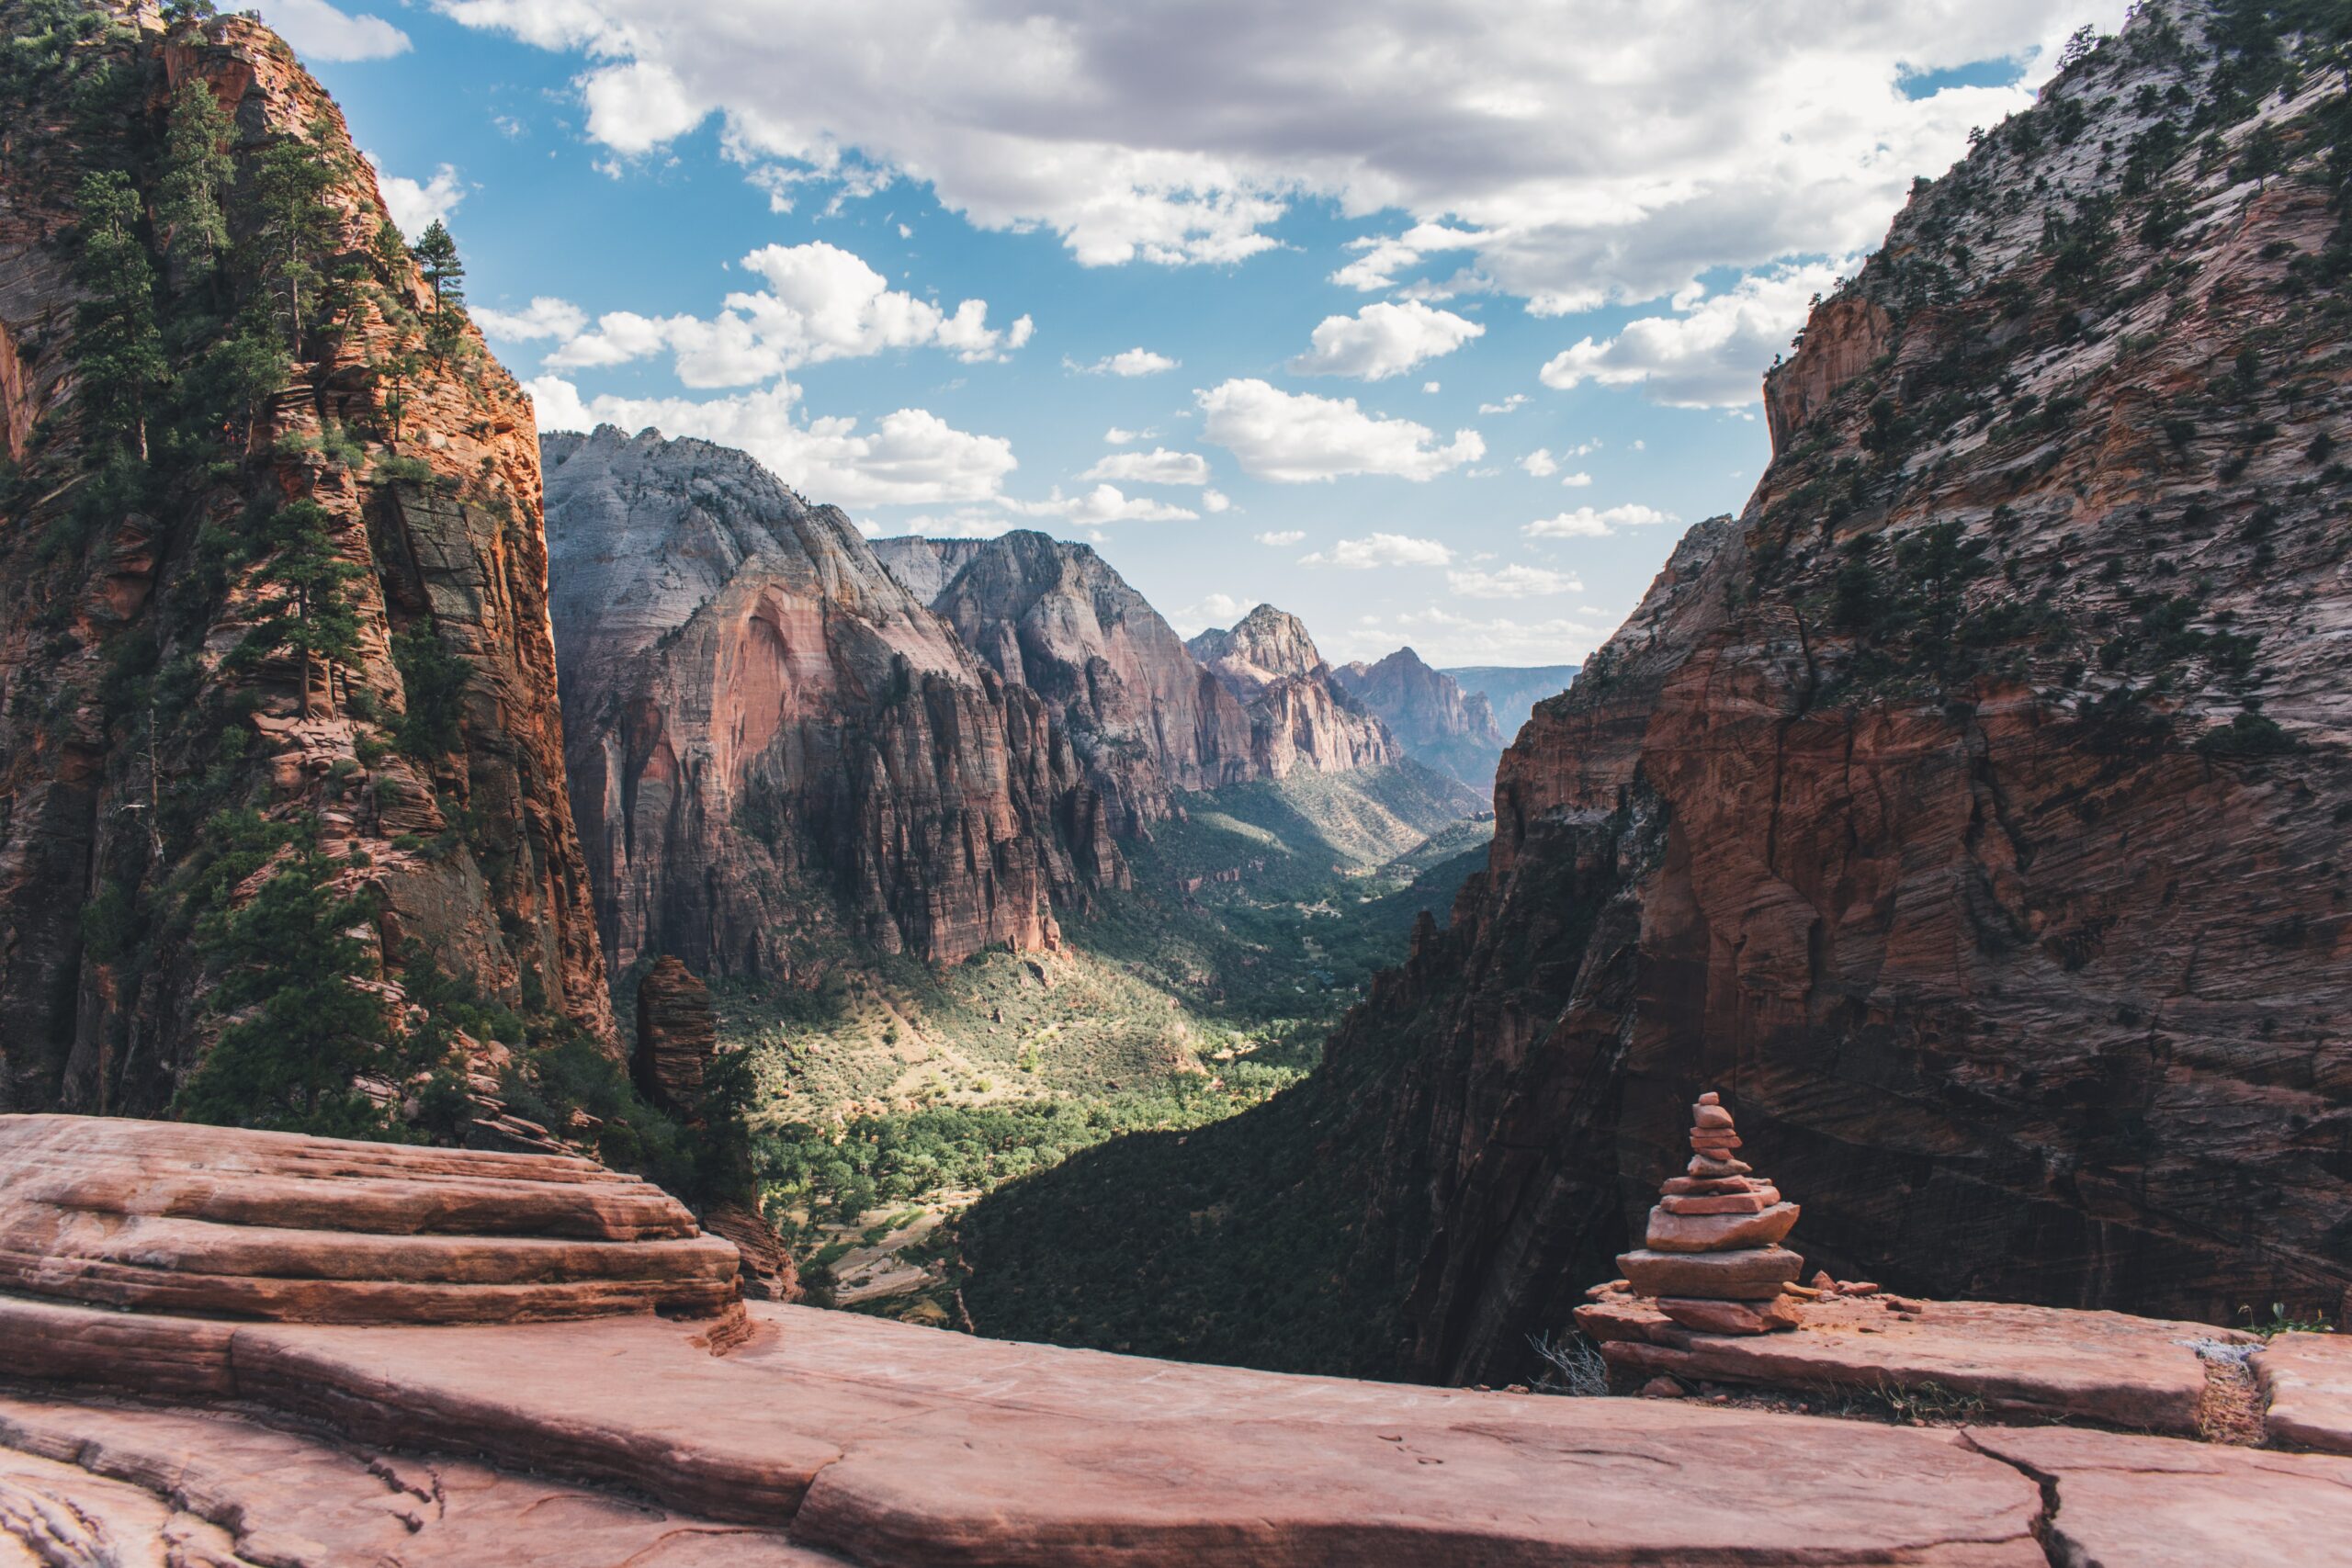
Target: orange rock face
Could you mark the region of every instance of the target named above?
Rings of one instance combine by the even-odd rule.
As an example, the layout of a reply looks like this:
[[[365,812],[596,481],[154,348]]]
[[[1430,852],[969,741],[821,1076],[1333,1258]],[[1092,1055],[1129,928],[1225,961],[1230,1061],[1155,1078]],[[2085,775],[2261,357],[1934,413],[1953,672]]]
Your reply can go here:
[[[1406,1236],[1411,1364],[1428,1376],[1498,1380],[1639,1233],[1646,1192],[1682,1160],[1682,1105],[1718,1084],[1738,1103],[1746,1158],[1804,1201],[1807,1258],[1911,1292],[2122,1308],[2222,1324],[2271,1301],[2339,1318],[2352,1306],[2352,1041],[2344,829],[2352,807],[2352,585],[2345,568],[2352,403],[2344,321],[2303,279],[2312,256],[2346,238],[2322,191],[2299,175],[2258,181],[2190,150],[2176,83],[2196,105],[2217,49],[2192,17],[2172,36],[2151,16],[2045,91],[2043,106],[1916,196],[1860,278],[1815,313],[1802,351],[1768,383],[1778,454],[1744,513],[1691,528],[1635,613],[1566,695],[1544,705],[1500,766],[1490,869],[1467,886],[1452,928],[1379,988],[1329,1055],[1397,1066],[1355,1103],[1381,1125],[1374,1215]],[[2225,139],[2282,135],[2314,180],[2312,116],[2341,105],[2340,75],[2229,118]],[[2138,149],[2138,173],[2086,251],[2059,261],[2040,237],[2115,187],[2098,149]]]
[[[1042,699],[978,662],[946,626],[879,564],[862,535],[837,508],[808,505],[741,452],[609,429],[549,439],[548,536],[557,558],[555,626],[564,650],[564,706],[571,799],[587,840],[607,957],[616,974],[650,953],[674,953],[702,974],[788,977],[800,968],[803,946],[843,931],[883,949],[949,963],[998,942],[1033,950],[1059,941],[1054,909],[1125,876],[1102,803]]]
[[[578,1158],[445,1150],[127,1120],[0,1115],[0,1291],[141,1311],[319,1323],[504,1322],[644,1312],[708,1316],[735,1303],[737,1255],[729,1242],[700,1234],[688,1212],[657,1188]]]
[[[413,264],[374,250],[386,211],[334,106],[281,41],[248,17],[185,28],[167,44],[151,12],[128,39],[92,46],[134,85],[128,118],[79,119],[39,98],[0,166],[0,416],[36,500],[6,518],[0,611],[0,1107],[157,1111],[204,1049],[208,982],[175,902],[215,809],[247,807],[276,822],[309,816],[384,912],[371,933],[394,980],[413,942],[490,998],[560,1015],[609,1042],[614,1030],[582,860],[563,785],[535,433],[528,400],[467,326],[457,351],[411,376],[396,433],[377,372],[395,345],[375,303],[353,306],[333,329],[305,333],[282,391],[174,484],[153,517],[133,510],[78,523],[73,515],[89,439],[72,403],[70,247],[49,242],[70,227],[78,169],[129,161],[74,138],[158,129],[174,85],[206,82],[232,116],[240,165],[285,135],[311,134],[337,177],[327,191],[337,263],[361,267],[361,295],[416,312],[430,298]],[[311,716],[302,717],[301,660],[282,648],[248,665],[230,659],[272,597],[220,549],[250,519],[298,500],[317,503],[347,565],[357,654],[311,682]],[[452,726],[448,745],[391,745],[414,696],[391,649],[400,635],[439,654]],[[110,941],[85,942],[82,909],[117,910]]]

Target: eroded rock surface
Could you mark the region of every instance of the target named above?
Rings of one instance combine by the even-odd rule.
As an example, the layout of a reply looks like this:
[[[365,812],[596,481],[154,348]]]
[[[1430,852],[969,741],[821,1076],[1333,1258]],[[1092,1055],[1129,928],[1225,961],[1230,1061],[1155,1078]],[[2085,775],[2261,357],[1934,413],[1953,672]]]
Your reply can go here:
[[[1430,667],[1408,647],[1369,664],[1360,660],[1338,667],[1332,673],[1340,685],[1385,723],[1408,753],[1430,766],[1440,768],[1483,794],[1491,790],[1494,770],[1505,742],[1492,706],[1483,693],[1466,692],[1450,676]]]
[[[2345,920],[2344,819],[2352,813],[2352,581],[2346,577],[2352,361],[2321,256],[2351,243],[2320,161],[2346,110],[2340,73],[2274,71],[2295,39],[2222,32],[2209,5],[2154,6],[1908,205],[1860,276],[1822,307],[1769,389],[1778,455],[1743,513],[1691,528],[1636,613],[1503,758],[1491,860],[1438,939],[1383,982],[1330,1046],[1327,1078],[1362,1119],[1368,1237],[1393,1249],[1413,1371],[1447,1380],[1508,1377],[1637,1233],[1645,1194],[1679,1157],[1680,1108],[1702,1087],[1732,1093],[1758,1163],[1803,1201],[1812,1264],[1924,1295],[2034,1301],[2230,1323],[2249,1301],[2344,1317],[2352,1280],[2342,1220],[2352,1201],[2352,930]],[[2288,173],[2248,175],[2243,148],[2286,149]]]
[[[1297,616],[1261,603],[1231,628],[1206,630],[1188,641],[1187,648],[1247,707],[1251,726],[1253,761],[1261,775],[1282,778],[1297,766],[1328,773],[1396,761],[1406,753],[1387,727],[1338,681]]]
[[[1044,701],[979,663],[942,621],[878,563],[863,536],[837,508],[809,505],[741,452],[605,427],[589,435],[548,437],[548,513],[571,795],[587,849],[606,956],[616,976],[645,956],[673,953],[702,975],[788,977],[841,935],[948,963],[998,942],[1035,949],[1058,940],[1054,910],[1125,874],[1099,796]]]
[[[2290,1331],[2270,1338],[2250,1360],[2268,1402],[2268,1428],[2274,1436],[2305,1447],[2352,1456],[2352,1336]]]
[[[339,110],[284,42],[248,16],[183,25],[167,36],[153,8],[109,7],[123,28],[72,48],[59,66],[27,71],[0,175],[0,395],[20,484],[0,547],[0,1110],[159,1111],[199,1060],[216,1026],[203,1009],[217,977],[191,941],[187,886],[219,844],[213,813],[243,807],[274,825],[310,819],[347,867],[342,882],[379,900],[368,945],[395,981],[414,950],[498,1002],[556,1013],[609,1043],[614,1024],[563,780],[532,406],[460,318],[456,350],[409,373],[393,419],[378,368],[405,351],[386,313],[426,313],[433,296],[409,256],[377,243],[388,220],[370,165],[352,147]],[[95,444],[73,399],[77,288],[71,279],[77,183],[90,168],[148,167],[173,88],[205,83],[232,119],[241,189],[269,145],[315,131],[332,268],[352,267],[355,305],[296,344],[283,387],[172,475],[155,513],[90,502],[85,482]],[[230,656],[271,613],[276,596],[225,541],[297,501],[320,507],[331,553],[349,569],[354,650],[328,673],[278,644],[255,660]],[[115,96],[85,113],[73,96],[96,79]],[[437,716],[428,734],[402,719],[428,703]],[[114,922],[103,942],[81,917],[88,908]],[[10,7],[11,36],[33,25]]]
[[[59,1301],[218,1317],[343,1323],[502,1322],[652,1311],[710,1316],[735,1302],[736,1248],[698,1230],[690,1213],[660,1189],[583,1159],[304,1138],[288,1134],[115,1119],[0,1115],[0,1291]],[[131,1319],[94,1325],[95,1342],[54,1337],[58,1315],[31,1313],[20,1354],[40,1339],[67,1361],[104,1357],[110,1337],[141,1357],[174,1358]],[[187,1367],[191,1381],[209,1380],[200,1342]]]

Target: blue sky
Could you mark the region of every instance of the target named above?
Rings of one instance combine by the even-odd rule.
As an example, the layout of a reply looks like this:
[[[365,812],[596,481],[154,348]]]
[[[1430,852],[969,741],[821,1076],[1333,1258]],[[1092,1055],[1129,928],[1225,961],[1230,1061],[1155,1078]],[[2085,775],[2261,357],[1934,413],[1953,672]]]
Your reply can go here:
[[[339,99],[404,224],[444,215],[465,253],[475,312],[552,429],[602,417],[742,445],[813,500],[839,502],[872,533],[1037,528],[1090,541],[1188,633],[1268,599],[1302,615],[1330,658],[1374,657],[1408,641],[1437,663],[1573,661],[1614,629],[1690,521],[1739,507],[1769,455],[1754,389],[1815,293],[1876,242],[1914,174],[1939,175],[1967,133],[2027,103],[2067,31],[2120,8],[2015,1],[1722,6],[1698,0],[1159,6],[879,0],[854,8],[785,0],[439,0],[435,4],[291,2],[263,9]]]

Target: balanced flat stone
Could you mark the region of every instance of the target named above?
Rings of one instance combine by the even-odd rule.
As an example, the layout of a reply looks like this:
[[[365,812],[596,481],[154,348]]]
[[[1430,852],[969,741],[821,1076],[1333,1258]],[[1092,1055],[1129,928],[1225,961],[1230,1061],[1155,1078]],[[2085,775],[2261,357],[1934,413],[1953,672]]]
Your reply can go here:
[[[1811,1395],[1833,1388],[1879,1393],[1936,1389],[2006,1415],[2044,1419],[2077,1419],[2148,1431],[2197,1436],[2208,1393],[2206,1365],[2198,1347],[2243,1348],[2252,1337],[2206,1325],[2139,1318],[2119,1314],[1999,1303],[1933,1301],[1914,1303],[1916,1313],[1897,1310],[1898,1298],[1824,1296],[1799,1308],[1804,1331],[1747,1339],[1693,1333],[1645,1303],[1623,1292],[1604,1295],[1576,1313],[1578,1326],[1597,1339],[1613,1375],[1627,1384],[1661,1374],[1781,1389]]]
[[[2250,1360],[2268,1400],[2268,1432],[2272,1438],[2334,1453],[2352,1455],[2352,1335],[2290,1332],[2273,1337]]]
[[[2352,1460],[2059,1427],[1971,1427],[1963,1434],[1969,1447],[2015,1465],[2048,1485],[2056,1502],[2045,1527],[2052,1562],[2077,1568],[2352,1568]]]
[[[1709,1254],[1641,1249],[1618,1256],[1617,1261],[1635,1293],[1646,1296],[1706,1297],[1735,1300],[1769,1300],[1780,1294],[1781,1286],[1795,1280],[1802,1269],[1802,1257],[1793,1251],[1773,1246],[1738,1252]]]
[[[1754,1213],[1679,1214],[1660,1207],[1652,1209],[1645,1237],[1646,1247],[1653,1251],[1694,1253],[1767,1247],[1781,1242],[1793,1227],[1800,1214],[1800,1205],[1782,1201]]]
[[[578,1157],[438,1149],[183,1124],[52,1115],[0,1115],[0,1292],[153,1312],[313,1322],[510,1322],[651,1311],[703,1316],[728,1311],[736,1300],[737,1255],[731,1243],[699,1233],[690,1213],[660,1189]]]

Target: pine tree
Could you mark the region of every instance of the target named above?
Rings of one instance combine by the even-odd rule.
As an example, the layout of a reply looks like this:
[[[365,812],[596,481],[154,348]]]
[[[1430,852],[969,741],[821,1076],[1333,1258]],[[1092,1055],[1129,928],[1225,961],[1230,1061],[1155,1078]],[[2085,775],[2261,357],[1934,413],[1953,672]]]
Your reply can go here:
[[[356,656],[358,620],[344,589],[362,570],[344,557],[333,537],[333,517],[315,502],[302,499],[279,509],[266,525],[262,543],[268,552],[256,575],[280,593],[264,634],[266,642],[293,648],[302,655],[300,714],[306,719],[312,716],[311,689],[315,667],[324,666],[332,708],[335,668]]]
[[[154,273],[137,229],[141,205],[127,176],[117,170],[85,175],[78,191],[82,221],[74,276],[89,294],[78,309],[74,354],[82,379],[80,400],[94,434],[129,436],[123,444],[143,462],[147,457],[146,412],[151,396],[169,376],[154,310]]]
[[[461,284],[466,272],[452,236],[438,218],[430,224],[415,243],[414,254],[424,278],[433,290],[434,307],[426,335],[427,346],[437,364],[445,361],[458,343],[458,322],[464,297]]]
[[[233,164],[228,151],[232,125],[206,81],[191,76],[174,91],[167,122],[163,170],[157,183],[156,215],[164,249],[188,265],[208,267],[230,242],[221,198],[233,175]]]
[[[311,141],[288,136],[272,144],[255,158],[252,166],[257,222],[252,240],[250,276],[276,295],[283,310],[291,351],[300,356],[304,333],[319,305],[318,295],[325,282],[324,264],[337,239],[337,215],[323,198],[336,179],[336,170]]]
[[[392,1129],[386,1114],[352,1086],[362,1074],[399,1069],[381,997],[353,983],[375,968],[368,945],[348,933],[377,913],[366,898],[337,891],[334,863],[318,843],[314,820],[296,828],[290,852],[245,905],[206,917],[198,931],[198,948],[223,971],[210,1001],[218,1010],[251,1010],[223,1031],[180,1096],[175,1110],[188,1120],[345,1136],[381,1136]],[[286,832],[268,824],[247,823],[246,835]],[[235,837],[238,823],[215,821],[222,837]]]

